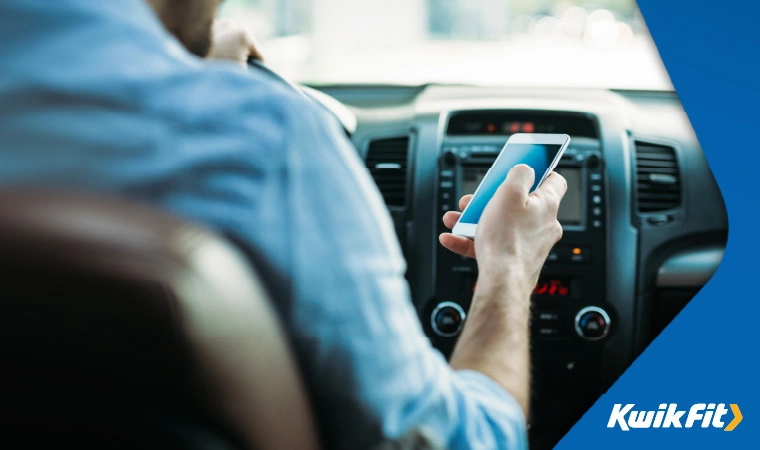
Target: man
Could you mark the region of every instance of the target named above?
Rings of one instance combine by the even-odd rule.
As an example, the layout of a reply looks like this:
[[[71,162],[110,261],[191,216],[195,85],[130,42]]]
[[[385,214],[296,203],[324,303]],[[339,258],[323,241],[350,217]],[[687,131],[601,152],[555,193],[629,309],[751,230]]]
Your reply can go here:
[[[403,275],[405,267],[388,214],[375,187],[338,125],[288,87],[257,73],[245,73],[228,64],[205,62],[189,54],[167,33],[143,0],[96,2],[89,0],[3,0],[0,4],[0,144],[0,180],[4,184],[29,184],[93,190],[141,199],[213,227],[261,255],[287,283],[287,289],[272,293],[291,338],[313,398],[327,449],[367,449],[385,438],[395,438],[414,427],[424,427],[450,449],[527,448],[525,417],[529,401],[528,321],[531,292],[548,252],[562,234],[556,213],[566,188],[564,179],[554,173],[537,192],[527,194],[536,174],[524,165],[513,169],[484,212],[474,242],[445,233],[440,242],[453,251],[477,258],[480,274],[468,321],[449,364],[429,345],[416,316]],[[217,0],[186,0],[188,10]],[[449,212],[443,219],[450,228],[458,214]]]

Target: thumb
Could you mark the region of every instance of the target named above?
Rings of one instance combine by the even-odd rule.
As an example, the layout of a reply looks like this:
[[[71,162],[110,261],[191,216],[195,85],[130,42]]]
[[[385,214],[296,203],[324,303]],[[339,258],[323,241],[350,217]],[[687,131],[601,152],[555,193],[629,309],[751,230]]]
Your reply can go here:
[[[505,180],[500,187],[499,190],[503,190],[505,194],[517,201],[524,203],[527,201],[530,190],[535,181],[535,170],[524,164],[518,164],[509,171]]]

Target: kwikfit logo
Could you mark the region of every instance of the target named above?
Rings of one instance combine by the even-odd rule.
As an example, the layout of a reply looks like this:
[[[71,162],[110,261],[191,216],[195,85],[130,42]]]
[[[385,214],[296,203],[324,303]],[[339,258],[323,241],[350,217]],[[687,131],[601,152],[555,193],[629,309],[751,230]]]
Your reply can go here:
[[[743,418],[740,410],[737,404],[730,404],[728,410],[725,403],[698,403],[693,405],[687,410],[679,410],[677,404],[673,403],[667,404],[659,404],[659,409],[652,411],[644,411],[634,410],[635,404],[614,404],[607,426],[609,428],[619,427],[623,431],[628,431],[632,428],[690,428],[694,427],[709,428],[719,428],[725,431],[733,431]],[[730,411],[733,415],[733,419],[726,425],[725,417]]]

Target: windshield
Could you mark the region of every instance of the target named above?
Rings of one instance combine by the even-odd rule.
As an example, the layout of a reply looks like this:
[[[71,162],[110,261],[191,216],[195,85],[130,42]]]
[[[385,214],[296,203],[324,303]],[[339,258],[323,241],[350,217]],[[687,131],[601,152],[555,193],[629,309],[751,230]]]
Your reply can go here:
[[[292,0],[225,0],[222,16],[232,17],[252,31],[259,40],[268,65],[290,80],[310,84],[410,84],[441,83],[517,86],[581,87],[658,90],[672,90],[672,86],[643,20],[633,0]]]

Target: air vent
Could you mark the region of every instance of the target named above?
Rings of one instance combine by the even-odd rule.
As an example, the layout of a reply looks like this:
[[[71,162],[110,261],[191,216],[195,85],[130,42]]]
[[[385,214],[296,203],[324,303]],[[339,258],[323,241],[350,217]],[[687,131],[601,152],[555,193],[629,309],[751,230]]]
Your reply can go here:
[[[642,213],[648,213],[668,210],[679,207],[681,203],[681,181],[676,154],[674,149],[670,147],[636,141],[636,174],[637,210]]]
[[[367,152],[366,163],[369,170],[384,198],[387,205],[401,207],[405,206],[407,194],[406,190],[407,182],[409,146],[409,138],[404,136],[399,138],[385,139],[372,141]]]

